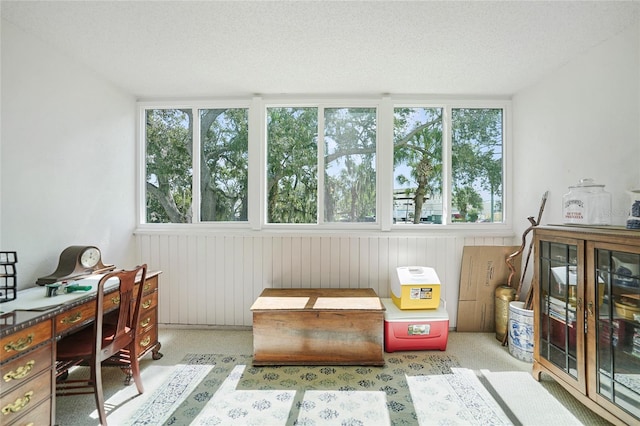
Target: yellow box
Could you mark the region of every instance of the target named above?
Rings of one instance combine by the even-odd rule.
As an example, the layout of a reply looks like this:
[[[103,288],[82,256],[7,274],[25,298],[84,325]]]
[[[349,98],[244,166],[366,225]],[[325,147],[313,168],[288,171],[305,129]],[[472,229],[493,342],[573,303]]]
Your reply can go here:
[[[391,298],[396,306],[400,309],[437,309],[439,305],[440,301],[441,284],[436,272],[433,268],[418,266],[409,266],[407,267],[397,267],[391,278]]]

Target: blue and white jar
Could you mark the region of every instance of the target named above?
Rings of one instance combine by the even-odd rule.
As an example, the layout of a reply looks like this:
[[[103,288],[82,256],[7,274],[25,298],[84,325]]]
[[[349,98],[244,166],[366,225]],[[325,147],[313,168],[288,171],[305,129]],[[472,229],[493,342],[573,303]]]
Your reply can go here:
[[[511,355],[520,360],[527,362],[533,362],[534,340],[534,315],[533,310],[525,309],[524,302],[516,301],[511,301],[509,305],[508,336],[508,347]]]

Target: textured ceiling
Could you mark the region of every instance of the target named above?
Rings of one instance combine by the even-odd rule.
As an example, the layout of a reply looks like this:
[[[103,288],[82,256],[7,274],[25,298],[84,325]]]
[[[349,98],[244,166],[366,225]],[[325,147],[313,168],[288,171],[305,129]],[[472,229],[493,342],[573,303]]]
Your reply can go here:
[[[246,96],[252,94],[424,94],[509,96],[631,25],[639,19],[639,3],[635,1],[505,1],[491,2],[469,1],[304,1],[165,1],[44,1],[3,1],[0,5],[3,19],[43,40],[47,44],[93,69],[110,81],[139,98]]]

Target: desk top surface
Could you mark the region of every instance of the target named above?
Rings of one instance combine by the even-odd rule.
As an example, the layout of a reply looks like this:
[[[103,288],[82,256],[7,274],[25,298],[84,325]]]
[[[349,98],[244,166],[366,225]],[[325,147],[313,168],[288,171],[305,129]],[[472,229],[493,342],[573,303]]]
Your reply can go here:
[[[15,300],[0,304],[0,337],[3,337],[16,331],[52,317],[58,314],[88,301],[97,297],[95,288],[88,292],[80,292],[69,295],[60,295],[52,297],[45,297],[46,291],[45,286],[35,286],[17,292],[17,296]],[[104,273],[98,276],[92,276],[84,278],[85,282],[79,284],[91,283],[92,287]],[[159,275],[162,271],[149,271],[146,276],[147,280]],[[116,285],[106,289],[105,293],[117,290],[117,282]],[[35,297],[36,293],[41,300],[41,303],[34,303]]]
[[[371,288],[363,289],[343,289],[329,288],[325,289],[313,288],[293,288],[279,289],[269,288],[264,290],[252,306],[251,311],[299,310],[365,310],[384,311],[385,309],[375,291]]]

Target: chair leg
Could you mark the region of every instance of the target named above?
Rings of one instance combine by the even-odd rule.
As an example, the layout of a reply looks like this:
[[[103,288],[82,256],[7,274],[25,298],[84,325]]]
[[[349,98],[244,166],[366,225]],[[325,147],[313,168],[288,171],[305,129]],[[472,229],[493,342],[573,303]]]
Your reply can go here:
[[[103,390],[101,369],[102,365],[99,361],[95,360],[92,368],[93,370],[95,391],[94,393],[101,426],[107,426],[107,421],[105,407]]]
[[[139,394],[142,394],[144,391],[140,373],[139,361],[135,353],[135,341],[131,343],[129,348],[130,358],[131,375],[132,375],[137,388]]]

